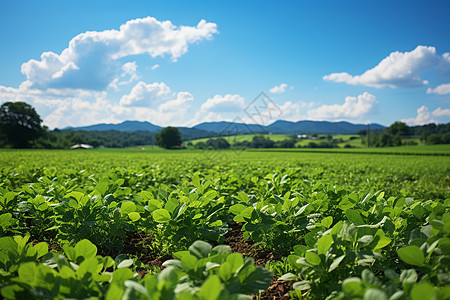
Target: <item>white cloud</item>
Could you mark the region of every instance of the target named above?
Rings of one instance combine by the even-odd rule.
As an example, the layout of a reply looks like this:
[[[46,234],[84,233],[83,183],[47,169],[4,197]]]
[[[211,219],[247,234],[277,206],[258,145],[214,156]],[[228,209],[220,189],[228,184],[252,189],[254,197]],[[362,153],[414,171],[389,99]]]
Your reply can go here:
[[[323,79],[328,81],[343,82],[354,85],[361,85],[380,88],[385,87],[397,88],[400,87],[417,87],[427,85],[428,81],[420,79],[420,74],[437,66],[444,63],[448,58],[447,53],[441,57],[437,55],[435,47],[418,46],[413,51],[407,52],[393,52],[387,57],[382,60],[378,65],[362,74],[353,76],[345,72],[339,73],[334,73],[324,76]]]
[[[120,100],[120,104],[124,106],[148,106],[153,104],[158,101],[162,100],[166,100],[171,94],[171,89],[163,82],[158,83],[158,82],[147,84],[141,80],[131,90],[130,94],[122,96]]]
[[[286,89],[289,86],[285,83],[283,83],[279,85],[274,87],[269,90],[270,93],[284,93]]]
[[[323,105],[317,108],[308,110],[308,118],[316,120],[341,119],[349,119],[360,120],[366,116],[374,112],[377,104],[378,103],[375,96],[369,93],[365,92],[364,93],[355,97],[347,96],[344,103],[345,104]]]
[[[428,94],[434,93],[439,95],[443,95],[450,94],[450,83],[446,83],[448,84],[442,84],[433,89],[432,88],[428,88],[427,91]]]
[[[221,95],[216,95],[212,98],[207,99],[207,101],[201,105],[200,111],[217,112],[215,113],[224,112],[239,112],[243,110],[245,106],[244,102],[244,98],[239,95],[235,94],[235,95],[228,94],[223,96]]]
[[[443,109],[439,107],[433,111],[432,114],[433,116],[438,117],[450,117],[450,109]]]
[[[191,93],[187,92],[179,92],[177,95],[176,99],[168,101],[165,103],[161,104],[158,108],[158,110],[162,113],[181,112],[182,116],[186,109],[186,105],[193,101],[194,99],[193,95]]]
[[[431,120],[431,115],[427,107],[423,105],[417,111],[417,116],[413,118],[406,119],[402,119],[402,123],[403,121],[409,125],[422,125],[432,123],[436,123],[438,122],[432,119]]]
[[[120,74],[121,70],[133,75],[133,64],[129,63],[122,66],[117,59],[133,55],[147,54],[153,57],[170,55],[173,62],[188,51],[188,45],[205,39],[211,39],[213,34],[218,33],[216,24],[202,20],[195,26],[175,26],[169,21],[159,21],[151,17],[146,18],[131,20],[120,26],[120,30],[108,30],[100,32],[92,31],[79,34],[71,40],[68,47],[59,54],[48,52],[42,53],[40,60],[32,59],[22,65],[21,71],[27,78],[29,88],[45,90],[49,88],[64,89],[104,90]]]
[[[159,68],[159,64],[156,64],[152,66],[151,69],[151,70],[155,70],[155,69]]]

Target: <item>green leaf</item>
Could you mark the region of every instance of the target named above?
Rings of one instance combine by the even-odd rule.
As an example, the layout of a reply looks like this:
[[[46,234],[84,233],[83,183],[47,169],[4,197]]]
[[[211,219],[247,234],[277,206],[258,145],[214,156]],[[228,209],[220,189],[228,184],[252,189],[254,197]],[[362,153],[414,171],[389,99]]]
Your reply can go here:
[[[321,261],[319,255],[313,252],[307,252],[305,256],[306,260],[306,261],[312,265],[319,265]]]
[[[39,258],[48,253],[48,247],[47,243],[43,242],[42,242],[33,246],[37,254],[37,258]]]
[[[327,216],[329,217],[325,217],[321,222],[321,223],[324,227],[328,229],[332,225],[333,221],[333,217],[331,216]]]
[[[370,288],[365,291],[363,300],[388,300],[388,298],[385,292],[379,289],[374,288]]]
[[[122,261],[118,264],[117,269],[122,268],[127,268],[131,266],[132,264],[133,266],[133,259],[126,259]]]
[[[343,255],[339,257],[334,260],[330,266],[328,271],[330,272],[337,268],[341,262],[345,257],[345,255]]]
[[[424,255],[422,251],[419,247],[412,245],[411,245],[399,249],[397,252],[398,256],[406,263],[412,265],[420,266],[424,264]]]
[[[247,276],[242,284],[242,292],[249,294],[254,294],[261,290],[265,290],[270,284],[273,278],[274,274],[270,271],[264,268],[258,266]]]
[[[412,300],[428,300],[432,299],[435,293],[435,289],[430,283],[426,282],[422,282],[413,286],[410,295]]]
[[[287,273],[278,278],[278,280],[287,281],[292,281],[297,279],[299,277],[296,275],[291,273]]]
[[[30,285],[33,285],[35,281],[35,277],[37,272],[36,263],[34,262],[28,262],[20,265],[18,272],[19,280],[24,283],[26,283]]]
[[[301,290],[299,291],[308,290],[311,288],[311,282],[309,281],[298,281],[300,282],[296,282],[291,286],[296,290]]]
[[[169,213],[166,209],[158,209],[154,211],[153,211],[152,215],[155,221],[159,223],[166,223],[170,221],[171,219],[171,217]]]
[[[332,244],[333,244],[333,240],[332,236],[328,235],[325,235],[320,238],[318,242],[318,254],[326,254],[329,249],[330,249]]]
[[[345,212],[346,216],[348,220],[356,225],[364,225],[364,221],[362,219],[360,214],[357,210],[351,209],[347,209]]]
[[[360,297],[363,295],[364,291],[363,285],[361,279],[356,277],[351,277],[345,279],[342,284],[343,291],[344,291],[346,295],[353,297]]]
[[[442,251],[444,254],[449,255],[450,253],[450,238],[449,238],[444,237],[439,240],[439,247]]]
[[[121,206],[120,211],[123,214],[128,214],[136,211],[136,204],[134,202],[130,201],[123,201]]]
[[[219,299],[219,297],[222,291],[222,285],[220,280],[218,276],[217,275],[213,275],[208,278],[203,284],[200,289],[198,295],[200,299],[209,300],[215,300]]]
[[[233,253],[229,255],[228,255],[226,259],[226,263],[227,261],[231,266],[231,271],[234,273],[240,269],[244,264],[244,260],[241,253]]]
[[[186,271],[194,270],[196,266],[198,259],[194,256],[190,254],[183,256],[181,260],[182,265]]]
[[[75,245],[74,249],[75,251],[76,259],[78,259],[78,257],[82,257],[85,260],[95,257],[97,253],[97,248],[93,243],[86,239],[83,239]]]
[[[140,214],[136,212],[130,212],[132,213],[128,213],[128,216],[132,222],[135,222],[139,220],[140,218]]]
[[[124,288],[120,285],[115,283],[111,283],[108,287],[108,290],[106,294],[105,300],[111,300],[122,299],[122,296],[124,292]]]
[[[218,273],[219,277],[223,280],[221,281],[227,282],[233,276],[233,272],[231,264],[225,261],[225,262],[220,265]]]
[[[195,241],[188,249],[191,254],[199,259],[200,259],[208,257],[210,250],[211,252],[212,247],[209,243],[202,241]]]

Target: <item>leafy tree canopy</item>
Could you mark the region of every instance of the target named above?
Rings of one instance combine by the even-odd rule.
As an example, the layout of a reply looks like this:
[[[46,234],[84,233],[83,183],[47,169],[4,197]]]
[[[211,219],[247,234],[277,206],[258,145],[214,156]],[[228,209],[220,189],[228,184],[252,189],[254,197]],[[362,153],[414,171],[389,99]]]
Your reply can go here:
[[[32,106],[24,102],[5,102],[0,108],[0,130],[6,138],[8,144],[9,144],[16,148],[26,148],[31,146],[31,142],[40,137],[44,131],[41,125],[42,121],[40,117]]]
[[[178,129],[174,127],[169,126],[161,130],[156,136],[156,143],[160,146],[167,149],[177,148],[181,146],[182,141],[181,140],[181,135]]]

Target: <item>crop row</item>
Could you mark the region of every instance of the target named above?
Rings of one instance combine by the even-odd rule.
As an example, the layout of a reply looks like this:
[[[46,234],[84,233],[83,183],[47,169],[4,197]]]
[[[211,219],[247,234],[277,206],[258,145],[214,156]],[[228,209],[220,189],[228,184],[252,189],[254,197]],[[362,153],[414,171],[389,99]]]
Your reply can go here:
[[[291,297],[318,299],[330,298],[347,299],[448,299],[450,292],[450,205],[447,167],[437,164],[429,171],[413,174],[407,171],[414,165],[385,164],[386,170],[377,162],[328,162],[281,159],[275,155],[269,159],[246,157],[244,161],[224,160],[214,163],[201,158],[184,156],[182,160],[160,154],[152,164],[132,154],[106,156],[117,161],[90,158],[82,164],[53,162],[53,167],[43,167],[39,161],[26,166],[12,164],[1,169],[0,198],[0,283],[3,298],[65,298],[112,297],[154,299],[242,299],[268,287],[273,277],[292,284]],[[254,241],[260,249],[274,253],[279,260],[269,261],[264,268],[254,265],[252,259],[230,251],[230,247],[222,244],[233,223],[242,225],[243,237]],[[122,254],[127,237],[137,232],[149,237],[141,246],[160,256],[171,255],[175,258],[165,262],[163,271],[141,264],[139,256]],[[424,163],[431,164],[434,158],[421,158]],[[144,276],[137,271],[143,268],[149,272]],[[333,166],[341,166],[342,175]],[[98,166],[95,173],[90,163]]]

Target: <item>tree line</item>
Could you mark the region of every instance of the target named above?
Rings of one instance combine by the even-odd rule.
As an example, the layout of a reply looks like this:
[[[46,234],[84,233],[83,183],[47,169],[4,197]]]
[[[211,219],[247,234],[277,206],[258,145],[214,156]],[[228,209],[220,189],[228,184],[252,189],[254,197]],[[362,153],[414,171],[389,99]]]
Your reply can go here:
[[[140,131],[132,132],[124,132],[112,130],[104,131],[56,130],[51,131],[46,126],[42,126],[42,120],[33,107],[25,102],[6,102],[0,108],[0,147],[21,148],[39,148],[60,149],[69,148],[76,144],[87,144],[97,147],[112,147],[118,148],[156,144],[164,148],[171,149],[183,148],[182,137],[178,129],[174,127],[166,127],[158,133]],[[384,130],[367,131],[363,130],[359,132],[363,144],[375,147],[398,146],[418,143],[412,138],[418,139],[427,144],[450,144],[450,123],[437,125],[433,123],[420,126],[409,126],[402,122],[395,122]],[[227,149],[231,147],[242,148],[295,148],[298,136],[292,135],[283,141],[274,141],[267,137],[260,135],[256,135],[249,141],[235,142],[231,144],[222,137],[209,139],[205,142],[199,142],[194,145],[189,141],[186,146],[198,149]],[[342,140],[336,139],[331,136],[319,136],[313,134],[317,139],[302,147],[315,148],[336,148]]]

